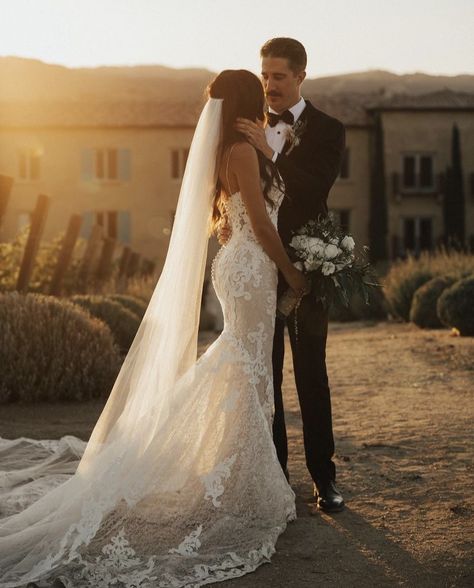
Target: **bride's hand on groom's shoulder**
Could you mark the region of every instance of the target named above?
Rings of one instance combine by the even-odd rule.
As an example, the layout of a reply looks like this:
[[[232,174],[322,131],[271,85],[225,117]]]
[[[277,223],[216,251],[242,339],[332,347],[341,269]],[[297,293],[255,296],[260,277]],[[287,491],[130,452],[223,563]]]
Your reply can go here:
[[[249,143],[264,154],[268,159],[272,158],[274,152],[268,144],[264,128],[262,121],[252,122],[251,120],[243,118],[238,118],[234,126],[235,130],[236,130],[244,135]]]

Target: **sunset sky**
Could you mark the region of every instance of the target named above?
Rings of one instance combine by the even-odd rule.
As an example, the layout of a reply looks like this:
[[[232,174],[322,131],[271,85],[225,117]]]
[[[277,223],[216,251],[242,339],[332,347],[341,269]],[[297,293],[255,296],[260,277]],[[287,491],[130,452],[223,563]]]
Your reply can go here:
[[[226,68],[244,68],[259,72],[258,52],[263,41],[275,36],[290,36],[299,39],[306,47],[309,56],[308,75],[312,77],[372,69],[386,69],[396,73],[408,73],[419,71],[436,74],[474,73],[474,36],[471,31],[474,20],[474,2],[469,0],[275,0],[271,2],[267,0],[0,0],[0,56],[15,55],[73,67],[108,65],[161,64],[176,67],[203,67],[216,71]]]

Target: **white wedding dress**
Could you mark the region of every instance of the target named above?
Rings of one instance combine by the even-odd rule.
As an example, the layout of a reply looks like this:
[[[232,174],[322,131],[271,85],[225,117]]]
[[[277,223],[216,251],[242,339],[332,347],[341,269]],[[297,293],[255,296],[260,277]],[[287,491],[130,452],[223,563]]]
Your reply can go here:
[[[212,280],[224,313],[224,331],[199,359],[175,380],[172,396],[165,408],[141,410],[134,427],[128,426],[124,407],[105,443],[90,449],[93,458],[83,459],[76,474],[72,476],[86,444],[70,436],[55,442],[26,440],[0,440],[0,516],[9,515],[0,522],[0,587],[11,588],[35,579],[42,586],[59,577],[67,587],[166,588],[197,587],[246,574],[271,558],[278,537],[295,515],[295,498],[278,461],[272,438],[272,348],[276,299],[277,269],[256,239],[239,192],[234,194],[225,203],[232,230],[231,240],[219,250],[212,267]],[[274,208],[266,206],[275,225],[282,192],[273,187]],[[139,400],[127,398],[127,411]],[[120,428],[128,430],[125,440]]]

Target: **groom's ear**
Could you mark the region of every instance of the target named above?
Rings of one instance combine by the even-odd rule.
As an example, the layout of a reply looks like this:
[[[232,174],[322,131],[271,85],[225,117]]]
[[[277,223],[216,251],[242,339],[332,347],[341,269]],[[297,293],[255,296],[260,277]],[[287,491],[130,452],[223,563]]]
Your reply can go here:
[[[298,85],[301,85],[304,80],[306,77],[306,71],[302,70],[304,71],[300,71],[297,75],[298,81]]]

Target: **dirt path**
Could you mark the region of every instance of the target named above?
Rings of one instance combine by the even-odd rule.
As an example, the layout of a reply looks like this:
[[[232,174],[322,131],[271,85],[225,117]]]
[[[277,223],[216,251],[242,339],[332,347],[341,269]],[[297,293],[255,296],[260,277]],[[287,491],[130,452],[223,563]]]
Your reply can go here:
[[[298,503],[298,517],[280,539],[271,565],[262,566],[255,573],[227,583],[230,588],[301,588],[312,586],[345,588],[398,586],[429,587],[474,586],[473,528],[474,498],[472,468],[473,445],[474,339],[451,337],[447,331],[422,331],[411,325],[381,323],[376,325],[352,324],[331,324],[328,345],[328,365],[332,396],[339,486],[347,502],[346,510],[331,517],[314,510],[311,482],[304,463],[300,418],[288,354],[285,365],[285,395],[290,444],[290,472]],[[30,436],[56,438],[70,433],[86,439],[101,409],[100,403],[85,403],[70,410],[70,405],[24,406],[0,407],[0,434],[4,437]]]

